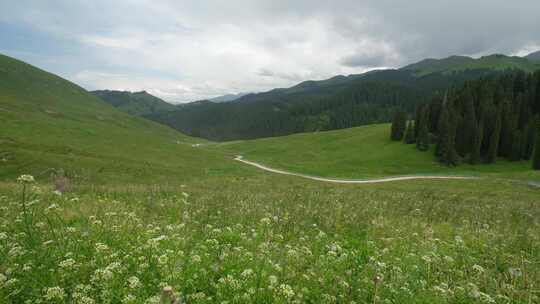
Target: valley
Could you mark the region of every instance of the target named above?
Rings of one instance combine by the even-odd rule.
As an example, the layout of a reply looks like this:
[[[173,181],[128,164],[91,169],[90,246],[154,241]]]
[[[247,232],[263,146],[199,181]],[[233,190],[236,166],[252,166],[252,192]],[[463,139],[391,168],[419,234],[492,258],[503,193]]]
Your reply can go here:
[[[540,283],[540,219],[539,189],[531,184],[540,182],[540,171],[531,169],[531,160],[509,161],[500,157],[495,163],[471,165],[464,161],[457,166],[442,165],[434,155],[435,144],[429,144],[426,152],[390,138],[391,124],[379,123],[340,129],[234,141],[213,141],[188,135],[145,118],[145,113],[128,111],[153,109],[152,98],[134,100],[131,92],[120,95],[130,100],[127,107],[116,107],[71,82],[10,57],[0,55],[0,159],[0,301],[10,303],[170,303],[162,291],[172,289],[176,297],[188,303],[490,303],[535,303],[540,298],[536,288]]]

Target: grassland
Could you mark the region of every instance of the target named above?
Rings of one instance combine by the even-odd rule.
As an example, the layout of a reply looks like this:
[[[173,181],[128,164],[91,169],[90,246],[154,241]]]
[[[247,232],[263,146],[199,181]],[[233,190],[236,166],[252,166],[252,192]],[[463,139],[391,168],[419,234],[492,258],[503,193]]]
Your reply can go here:
[[[424,175],[433,174],[479,176],[497,178],[513,178],[527,180],[540,180],[540,173],[531,170],[531,162],[509,162],[501,159],[495,164],[474,166],[463,163],[456,167],[449,167],[439,164],[433,156],[433,150],[426,152],[417,152],[415,145],[406,145],[400,142],[394,142],[389,139],[390,124],[380,124],[335,131],[298,134],[288,136],[235,142],[213,145],[207,145],[208,149],[215,149],[231,157],[237,154],[243,155],[246,159],[260,162],[266,165],[295,172],[325,177],[348,178],[367,178],[402,175]]]
[[[0,55],[0,67],[2,74],[0,85],[0,179],[13,180],[22,172],[34,175],[40,179],[48,179],[52,172],[62,169],[72,180],[84,183],[110,184],[141,183],[180,183],[186,180],[227,171],[231,166],[219,155],[193,148],[192,145],[203,141],[188,137],[169,128],[147,120],[122,113],[79,87],[63,79],[11,58]]]
[[[240,180],[214,181],[207,180],[186,184],[182,189],[127,191],[90,189],[58,196],[47,186],[19,185],[2,192],[0,212],[0,297],[7,303],[21,303],[27,300],[36,303],[158,303],[161,287],[169,284],[190,303],[414,303],[534,303],[539,300],[540,268],[540,213],[537,191],[518,184],[484,181],[475,182],[451,181],[404,182],[373,186],[335,186],[278,176],[267,176],[262,174]],[[21,198],[23,186],[27,186],[25,198]]]
[[[538,178],[525,163],[500,162],[492,166],[446,168],[437,165],[430,153],[415,152],[414,147],[388,141],[388,125],[250,141],[216,144],[190,138],[168,128],[121,113],[65,80],[8,58],[0,57],[0,67],[6,80],[0,83],[0,185],[0,303],[159,303],[162,286],[169,285],[189,303],[538,303],[540,299],[540,219],[539,190],[516,179],[529,180]],[[232,160],[235,154],[284,169],[316,175],[356,178],[420,173],[471,174],[494,177],[469,181],[412,181],[373,185],[334,185],[264,172]],[[69,191],[59,192],[53,175],[61,169],[73,186]],[[15,180],[24,173],[36,175],[36,182]]]

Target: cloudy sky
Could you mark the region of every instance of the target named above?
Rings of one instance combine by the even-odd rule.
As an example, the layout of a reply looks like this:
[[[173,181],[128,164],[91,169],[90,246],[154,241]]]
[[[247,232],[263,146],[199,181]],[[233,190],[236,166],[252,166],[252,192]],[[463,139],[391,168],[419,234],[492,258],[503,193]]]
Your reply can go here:
[[[427,57],[438,58],[456,54],[476,56],[493,53],[521,55],[540,49],[540,0],[503,0],[332,0],[177,0],[173,1],[109,0],[0,1],[0,52],[23,60],[69,79],[89,90],[99,89],[146,90],[171,102],[186,102],[230,93],[263,91],[277,87],[287,87],[306,79],[323,79],[339,74],[359,73],[371,69],[385,67],[398,67]]]

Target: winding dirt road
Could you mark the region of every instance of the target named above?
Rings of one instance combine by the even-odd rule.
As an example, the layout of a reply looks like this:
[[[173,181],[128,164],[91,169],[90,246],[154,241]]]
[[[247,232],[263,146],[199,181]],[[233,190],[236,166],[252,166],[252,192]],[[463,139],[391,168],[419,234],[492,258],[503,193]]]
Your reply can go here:
[[[351,184],[364,184],[379,183],[399,181],[409,180],[428,179],[447,179],[451,180],[476,179],[476,177],[456,176],[431,176],[427,175],[423,176],[403,176],[383,178],[373,179],[365,179],[361,180],[351,179],[340,179],[328,178],[313,176],[281,170],[268,167],[255,162],[246,160],[241,156],[236,156],[234,160],[259,168],[259,169],[274,173],[279,174],[294,176],[313,180],[318,181],[334,183]]]

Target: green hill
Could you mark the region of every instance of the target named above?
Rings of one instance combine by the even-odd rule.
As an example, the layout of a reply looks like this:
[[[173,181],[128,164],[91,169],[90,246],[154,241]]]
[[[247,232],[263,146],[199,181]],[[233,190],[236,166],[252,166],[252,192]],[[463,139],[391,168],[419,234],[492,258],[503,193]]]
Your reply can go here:
[[[287,136],[233,142],[220,144],[212,148],[234,155],[240,154],[249,160],[256,161],[274,168],[288,170],[294,172],[325,177],[348,178],[369,178],[402,175],[443,174],[478,175],[482,176],[489,175],[509,177],[540,180],[540,172],[535,172],[530,169],[530,162],[508,162],[502,160],[495,164],[474,166],[463,164],[458,167],[449,167],[441,165],[435,158],[433,154],[433,147],[428,152],[420,152],[416,150],[415,145],[408,145],[390,140],[390,124],[378,124],[348,129],[313,133],[296,134]]]
[[[441,73],[446,74],[466,71],[467,70],[485,70],[502,71],[511,69],[520,70],[528,72],[532,72],[540,68],[540,64],[532,62],[527,58],[513,56],[513,57],[497,54],[494,55],[486,56],[476,59],[464,56],[453,56],[442,59],[426,59],[414,64],[403,67],[402,70],[406,70],[413,71],[416,75],[421,76],[428,75],[434,73]]]
[[[96,91],[92,91],[91,93],[124,112],[137,116],[154,114],[156,113],[176,110],[176,106],[166,102],[161,99],[150,94],[145,91],[136,92],[105,90],[100,90]]]
[[[176,182],[206,174],[214,164],[219,167],[223,162],[222,157],[203,151],[196,150],[190,145],[201,141],[186,136],[174,130],[159,124],[121,112],[69,81],[12,58],[0,55],[0,123],[0,179],[12,179],[22,173],[28,173],[40,177],[47,177],[53,170],[64,169],[74,180],[96,182],[146,182],[150,180],[154,182]]]
[[[197,107],[179,107],[174,111],[152,114],[147,117],[191,135],[219,141],[279,136],[295,133],[340,129],[363,125],[390,121],[396,111],[401,110],[412,113],[417,105],[423,102],[437,92],[441,92],[451,86],[492,74],[504,73],[516,69],[529,72],[540,68],[539,64],[524,58],[499,55],[492,55],[477,59],[461,56],[455,56],[440,60],[428,59],[397,70],[378,70],[359,75],[339,76],[319,81],[306,81],[289,88],[280,88],[257,94],[250,94],[228,103],[222,104],[205,103]]]

